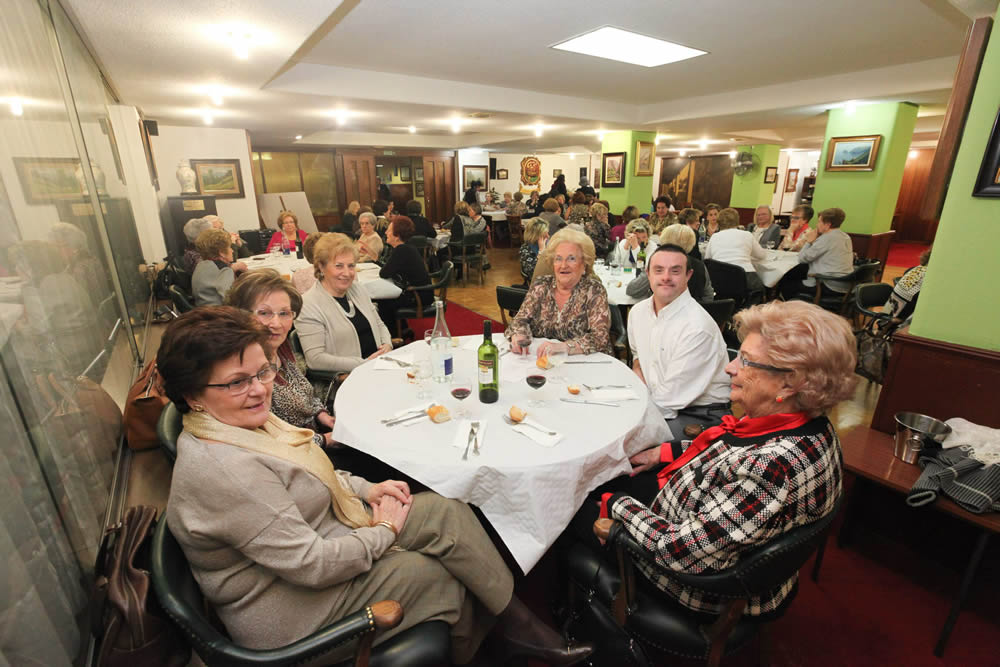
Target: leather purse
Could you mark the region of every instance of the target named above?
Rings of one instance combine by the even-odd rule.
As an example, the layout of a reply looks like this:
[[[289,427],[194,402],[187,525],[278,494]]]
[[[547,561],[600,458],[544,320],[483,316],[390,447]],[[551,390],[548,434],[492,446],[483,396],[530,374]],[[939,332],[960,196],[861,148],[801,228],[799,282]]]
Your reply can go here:
[[[160,416],[169,399],[163,394],[154,358],[145,367],[127,394],[124,416],[127,445],[134,450],[152,449],[159,446],[156,428]]]
[[[156,522],[156,509],[148,506],[135,506],[127,509],[122,522],[106,531],[98,552],[95,568],[95,581],[91,599],[91,629],[97,642],[95,667],[128,667],[139,665],[150,667],[182,667],[190,660],[191,648],[182,639],[176,627],[167,619],[151,589],[152,585],[149,569],[151,542]]]

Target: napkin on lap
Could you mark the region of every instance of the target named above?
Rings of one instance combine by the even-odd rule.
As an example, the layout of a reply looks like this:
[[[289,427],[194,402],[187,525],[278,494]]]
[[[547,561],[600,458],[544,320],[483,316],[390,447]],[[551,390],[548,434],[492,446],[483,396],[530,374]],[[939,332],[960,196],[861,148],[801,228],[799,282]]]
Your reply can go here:
[[[467,444],[469,444],[469,435],[473,419],[455,419],[456,429],[454,437],[451,443],[452,447],[464,451]],[[485,430],[488,422],[483,419],[479,419],[478,443],[481,453],[483,450]],[[473,448],[471,445],[469,451],[471,457],[473,454]]]
[[[592,391],[581,397],[595,400],[610,401],[614,401],[638,399],[638,397],[632,389],[601,389]]]
[[[548,431],[554,431],[556,430],[543,424],[533,419],[525,419],[521,424],[515,425],[511,425],[512,429],[529,438],[538,444],[547,447],[553,447],[563,439],[563,435],[557,432],[554,436],[550,435],[530,426],[523,424],[534,424]]]

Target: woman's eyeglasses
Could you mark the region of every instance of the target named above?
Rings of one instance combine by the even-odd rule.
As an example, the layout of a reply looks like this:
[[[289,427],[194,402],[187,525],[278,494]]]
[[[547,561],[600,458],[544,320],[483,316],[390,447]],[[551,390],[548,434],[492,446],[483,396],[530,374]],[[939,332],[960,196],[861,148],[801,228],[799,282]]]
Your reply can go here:
[[[253,380],[256,379],[263,384],[268,384],[275,380],[277,373],[277,366],[273,364],[269,365],[253,375],[235,380],[227,383],[206,384],[205,387],[214,387],[227,389],[230,395],[236,396],[244,394],[248,392]]]
[[[256,316],[262,321],[269,322],[276,316],[283,321],[289,321],[293,319],[295,315],[293,311],[281,311],[275,312],[264,309],[254,310]]]
[[[743,356],[742,351],[738,353],[737,358],[739,361],[742,368],[750,367],[763,370],[780,373],[789,373],[794,371],[791,369],[781,368],[748,360]]]

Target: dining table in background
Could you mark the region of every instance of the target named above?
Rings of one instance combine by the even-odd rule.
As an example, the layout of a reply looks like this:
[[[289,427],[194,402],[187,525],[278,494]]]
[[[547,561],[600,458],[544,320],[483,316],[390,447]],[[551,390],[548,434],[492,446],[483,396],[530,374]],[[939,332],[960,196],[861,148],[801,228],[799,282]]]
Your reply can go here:
[[[501,352],[499,400],[492,404],[479,403],[475,379],[477,366],[476,351],[482,336],[457,337],[453,351],[456,382],[438,384],[429,379],[419,381],[408,379],[408,369],[386,361],[371,360],[354,369],[338,390],[335,401],[336,421],[332,438],[375,457],[442,495],[477,505],[499,535],[524,573],[528,572],[560,535],[591,490],[613,478],[631,472],[628,456],[671,438],[669,429],[639,378],[621,362],[601,353],[569,357],[570,362],[544,372],[535,367],[536,354],[521,355]],[[544,446],[514,430],[503,419],[513,404],[527,411],[529,418],[563,436],[553,447]],[[461,406],[471,414],[438,425],[425,416],[391,428],[379,421],[409,408],[427,407],[431,403],[443,404],[453,413]],[[611,400],[615,406],[565,402],[559,399],[587,400],[601,395],[585,389],[578,396],[569,394],[568,384],[614,385],[636,397],[629,400]],[[393,351],[391,358],[414,364],[428,357],[431,348],[422,340]],[[469,419],[483,422],[480,455],[461,456]],[[527,375],[544,374],[550,378],[542,388],[534,391],[526,383]],[[460,385],[471,389],[471,396],[461,403],[450,395],[451,389]],[[545,408],[530,407],[529,400],[544,398]],[[422,387],[431,397],[421,401],[417,396]],[[568,382],[554,382],[551,375],[562,375]],[[532,350],[544,339],[535,339]]]
[[[368,262],[357,264],[357,273],[356,282],[365,288],[372,300],[393,299],[399,296],[402,292],[401,288],[391,281],[384,279],[379,276],[380,267],[373,263]],[[293,255],[275,254],[269,253],[261,255],[256,255],[243,260],[249,270],[268,268],[274,269],[289,281],[292,275],[299,269],[313,266],[304,259],[300,259]]]
[[[798,252],[787,251],[772,249],[764,249],[767,257],[762,260],[753,262],[758,275],[765,286],[769,288],[775,287],[782,277],[790,270],[800,263]]]
[[[627,286],[637,275],[634,268],[627,271],[622,267],[610,267],[599,261],[594,267],[595,274],[601,280],[605,287],[610,305],[631,306],[646,297],[638,298],[632,297],[625,293]]]

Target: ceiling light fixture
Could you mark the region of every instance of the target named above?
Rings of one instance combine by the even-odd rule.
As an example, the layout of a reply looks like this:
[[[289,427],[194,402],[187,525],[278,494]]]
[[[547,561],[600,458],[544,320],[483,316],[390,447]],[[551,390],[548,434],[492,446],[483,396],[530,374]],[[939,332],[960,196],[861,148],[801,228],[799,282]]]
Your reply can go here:
[[[709,141],[702,139],[699,144],[699,148],[704,151],[708,149]]]
[[[20,98],[14,97],[15,98],[10,98],[8,102],[11,114],[15,116],[23,116],[23,105]]]
[[[599,141],[603,142],[605,136],[605,132],[603,131],[598,131],[596,135],[598,140]]]
[[[210,100],[214,106],[222,106],[224,103],[224,99],[222,93],[220,89],[216,88],[211,90],[210,95]]]
[[[296,135],[295,138],[295,140],[301,140],[303,137],[303,135]]]
[[[212,125],[214,122],[214,118],[212,114],[208,112],[203,112],[203,118],[204,124],[208,125]]]
[[[541,124],[536,124],[534,127],[534,133],[535,137],[541,137],[543,134],[544,126]]]
[[[343,109],[338,109],[335,113],[336,122],[338,126],[343,126],[347,120],[348,112]]]
[[[452,132],[458,134],[461,130],[461,122],[458,118],[454,118],[451,122],[451,128]]]
[[[235,29],[228,33],[232,46],[235,57],[241,60],[249,60],[249,45],[252,39],[251,34],[245,30]]]
[[[856,101],[850,100],[845,103],[844,106],[845,113],[849,115],[853,115],[856,111],[857,105]]]
[[[417,129],[415,126],[411,125],[408,128],[409,133],[414,134],[416,133]]]
[[[682,158],[683,157],[686,155],[686,149],[681,149],[679,150],[679,154]]]
[[[571,160],[575,159],[576,155],[575,153],[569,153],[569,157]]]
[[[908,158],[912,159],[917,157],[918,155],[917,151],[915,150],[910,150],[908,154]]]
[[[658,134],[654,139],[654,144],[658,146],[660,143],[660,137]]]
[[[551,48],[647,67],[654,67],[695,57],[705,55],[706,51],[691,48],[667,41],[608,26],[605,26],[554,45]]]
[[[731,159],[735,159],[737,156],[737,152],[735,151],[730,151],[729,154],[728,154]]]

